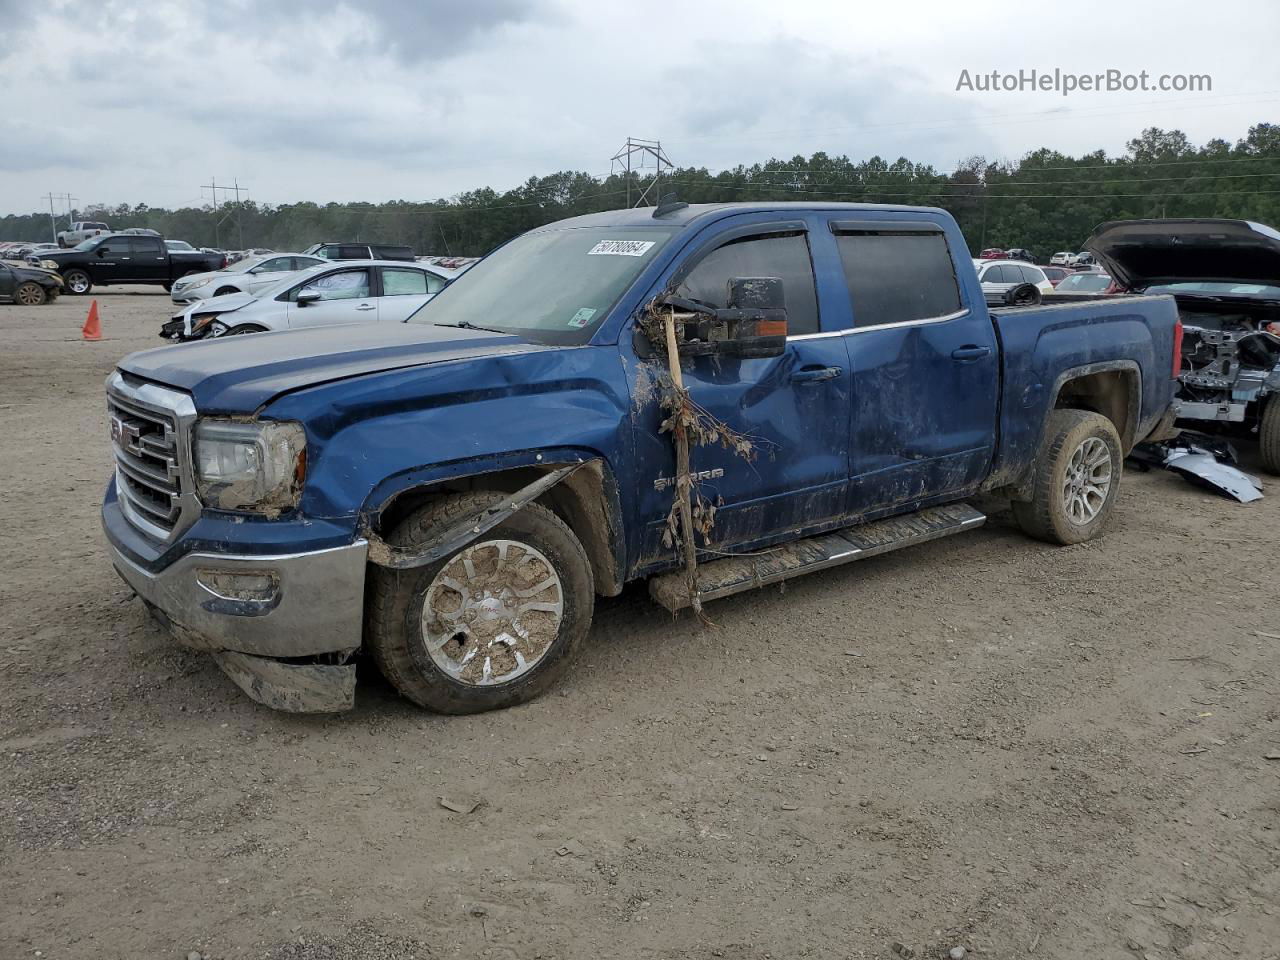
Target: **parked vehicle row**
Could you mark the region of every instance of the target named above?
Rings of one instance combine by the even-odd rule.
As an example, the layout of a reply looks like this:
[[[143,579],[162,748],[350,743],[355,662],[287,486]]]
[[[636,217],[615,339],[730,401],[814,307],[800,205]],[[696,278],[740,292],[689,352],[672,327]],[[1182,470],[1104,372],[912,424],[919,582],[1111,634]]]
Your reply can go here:
[[[225,264],[225,258],[192,250],[170,249],[162,238],[143,235],[110,234],[89,238],[72,249],[48,252],[44,258],[55,264],[71,294],[85,295],[95,286],[106,286],[114,284],[139,284],[162,285],[168,290],[175,281],[188,274],[221,269]]]

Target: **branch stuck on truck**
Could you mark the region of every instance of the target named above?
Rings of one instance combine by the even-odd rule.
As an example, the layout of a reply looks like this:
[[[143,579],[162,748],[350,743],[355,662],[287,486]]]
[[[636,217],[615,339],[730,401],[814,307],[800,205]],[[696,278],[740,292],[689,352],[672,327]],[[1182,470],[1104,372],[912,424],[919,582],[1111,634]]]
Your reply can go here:
[[[101,512],[114,564],[125,580],[186,645],[209,652],[252,698],[285,710],[342,710],[354,704],[355,654],[365,650],[406,698],[435,711],[462,713],[504,707],[535,697],[562,675],[590,626],[595,595],[618,595],[626,582],[648,577],[653,597],[673,609],[980,526],[986,517],[965,501],[980,492],[1006,496],[1027,533],[1052,543],[1077,543],[1100,535],[1114,506],[1125,453],[1168,425],[1179,332],[1175,301],[1162,295],[989,311],[964,240],[950,215],[938,209],[846,204],[738,204],[691,206],[674,203],[563,220],[518,237],[481,261],[403,324],[334,327],[160,348],[126,357],[106,387],[116,469]],[[677,465],[656,386],[668,360],[642,328],[645,318],[679,310],[687,318],[677,345],[683,386],[702,411],[749,441],[758,454],[750,464],[722,447],[695,447],[690,474],[717,509],[710,542],[698,541],[696,597],[667,534]]]

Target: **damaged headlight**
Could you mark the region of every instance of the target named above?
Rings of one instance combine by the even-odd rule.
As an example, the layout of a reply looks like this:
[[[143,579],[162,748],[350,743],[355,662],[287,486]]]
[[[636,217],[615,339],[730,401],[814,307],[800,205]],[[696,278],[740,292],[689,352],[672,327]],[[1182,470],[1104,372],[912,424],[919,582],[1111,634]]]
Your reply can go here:
[[[306,466],[306,441],[302,424],[295,422],[245,422],[217,419],[202,419],[196,423],[194,435],[194,461],[197,490],[201,501],[208,507],[227,510],[245,510],[276,515],[297,505],[302,490]]]
[[[196,313],[191,316],[190,335],[194,336],[206,330],[220,314],[214,312],[209,313]]]

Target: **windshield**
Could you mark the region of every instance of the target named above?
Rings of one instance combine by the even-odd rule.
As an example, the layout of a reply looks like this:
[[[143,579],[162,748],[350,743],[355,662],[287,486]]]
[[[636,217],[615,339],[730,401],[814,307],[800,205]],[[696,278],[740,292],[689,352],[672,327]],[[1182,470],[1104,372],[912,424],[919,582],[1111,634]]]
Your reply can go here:
[[[244,258],[224,268],[221,272],[228,273],[245,273],[266,259],[266,256],[253,256]]]
[[[1149,294],[1173,294],[1215,296],[1231,296],[1262,299],[1280,299],[1280,286],[1261,284],[1218,282],[1179,282],[1148,287],[1145,292]]]
[[[410,318],[409,322],[445,325],[471,325],[513,333],[541,343],[561,345],[584,344],[623,293],[672,236],[672,229],[655,228],[642,230],[594,227],[548,230],[522,235],[473,266]]]

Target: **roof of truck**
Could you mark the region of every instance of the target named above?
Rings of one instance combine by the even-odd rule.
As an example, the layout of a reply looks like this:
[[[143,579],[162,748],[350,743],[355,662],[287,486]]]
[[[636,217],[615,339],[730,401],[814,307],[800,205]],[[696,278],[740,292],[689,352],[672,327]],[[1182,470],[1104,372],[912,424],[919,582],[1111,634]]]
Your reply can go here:
[[[648,225],[688,225],[694,222],[715,219],[732,214],[773,211],[796,214],[808,211],[831,212],[850,212],[929,213],[950,219],[951,215],[940,208],[885,204],[793,201],[749,202],[690,204],[654,218],[655,207],[643,207],[608,211],[562,220],[538,229],[556,227],[619,226],[638,227]]]

